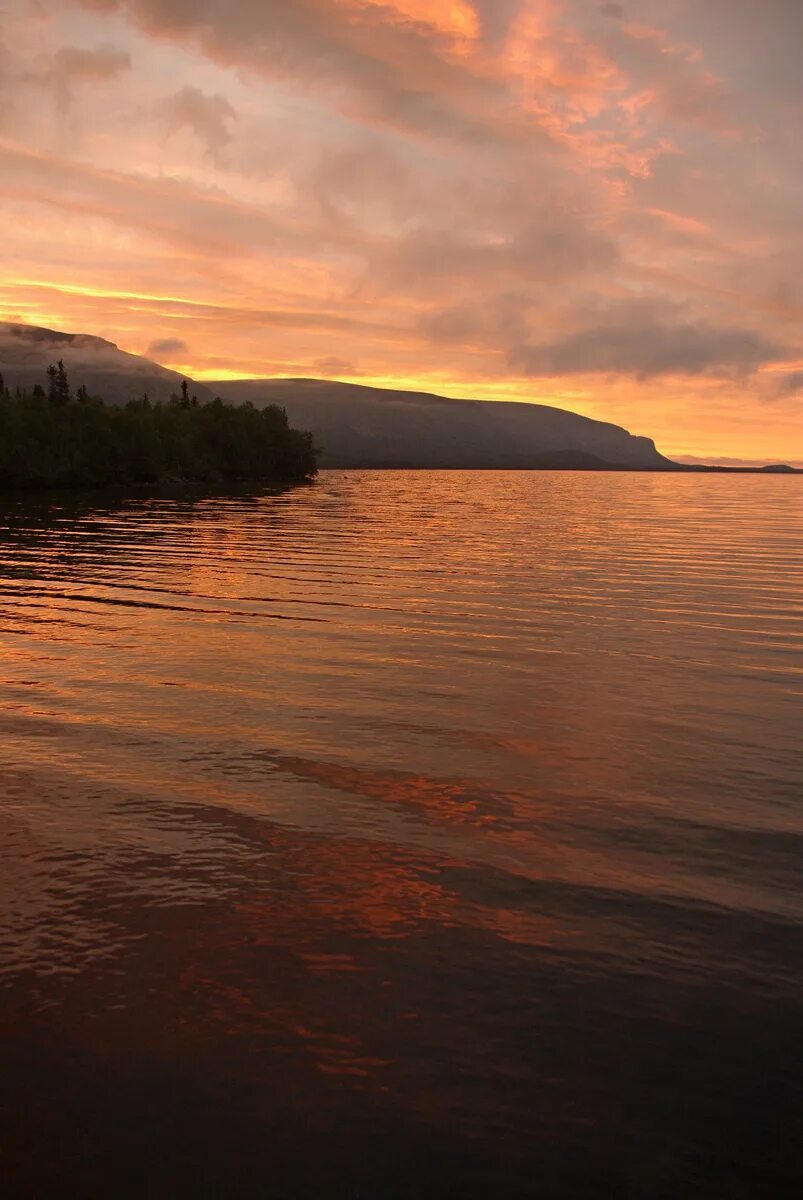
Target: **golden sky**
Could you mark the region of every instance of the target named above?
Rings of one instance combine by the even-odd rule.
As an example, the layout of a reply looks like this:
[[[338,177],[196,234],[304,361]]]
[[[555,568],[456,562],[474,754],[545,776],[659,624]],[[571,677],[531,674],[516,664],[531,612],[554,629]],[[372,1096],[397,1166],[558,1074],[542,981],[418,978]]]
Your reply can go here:
[[[653,437],[664,453],[803,461],[803,152],[801,148],[803,4],[795,0],[307,0],[3,0],[0,10],[0,318],[100,335],[197,378],[310,374],[493,399],[535,400],[570,408]]]

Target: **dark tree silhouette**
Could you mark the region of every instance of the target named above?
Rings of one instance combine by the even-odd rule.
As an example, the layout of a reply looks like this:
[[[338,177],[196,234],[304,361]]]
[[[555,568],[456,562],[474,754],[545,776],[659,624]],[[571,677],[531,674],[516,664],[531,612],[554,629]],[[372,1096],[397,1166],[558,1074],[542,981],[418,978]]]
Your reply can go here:
[[[70,402],[71,398],[71,394],[66,370],[63,361],[59,360],[58,364],[58,388],[61,401],[65,404]]]
[[[58,374],[57,367],[51,364],[47,369],[48,383],[48,397],[51,404],[55,405],[57,402],[57,378]]]
[[[51,404],[58,407],[64,406],[70,402],[71,396],[67,373],[63,361],[59,360],[58,364],[47,367],[47,373],[49,382],[48,397]]]
[[[290,428],[285,411],[273,405],[259,411],[250,404],[232,408],[218,400],[206,405],[190,402],[187,386],[171,404],[152,404],[146,396],[123,407],[107,406],[80,386],[72,403],[65,371],[62,364],[48,368],[49,402],[41,385],[13,399],[8,392],[0,392],[0,487],[53,486],[93,486],[155,482],[162,479],[219,483],[230,481],[297,482],[316,475],[316,454],[311,434]]]

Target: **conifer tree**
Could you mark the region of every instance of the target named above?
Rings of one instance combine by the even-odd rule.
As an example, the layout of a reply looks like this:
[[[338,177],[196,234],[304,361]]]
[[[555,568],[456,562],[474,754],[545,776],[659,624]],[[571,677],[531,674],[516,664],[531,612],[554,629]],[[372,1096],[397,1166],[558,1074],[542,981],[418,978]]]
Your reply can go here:
[[[57,407],[63,407],[71,401],[71,394],[66,369],[62,360],[58,360],[58,364],[47,367],[47,373],[49,382],[48,391],[48,397],[51,404]]]
[[[59,399],[59,403],[63,405],[69,403],[71,399],[71,395],[69,383],[66,370],[63,361],[59,360],[57,366],[57,383]]]
[[[56,366],[52,364],[47,367],[48,385],[48,398],[50,403],[55,406],[58,404],[58,370]]]

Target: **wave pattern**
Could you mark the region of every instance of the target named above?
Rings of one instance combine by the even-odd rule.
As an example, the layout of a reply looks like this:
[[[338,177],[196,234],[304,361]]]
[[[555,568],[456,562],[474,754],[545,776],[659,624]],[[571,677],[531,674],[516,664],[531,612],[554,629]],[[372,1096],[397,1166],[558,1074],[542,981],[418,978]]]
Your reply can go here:
[[[530,1194],[535,1170],[548,1197],[781,1194],[796,1183],[789,1032],[800,1027],[803,817],[803,499],[796,478],[497,473],[328,473],[316,485],[280,494],[6,502],[0,513],[0,845],[7,867],[0,881],[0,1013],[13,1033],[2,1050],[16,1113],[10,1173],[23,1194],[57,1195],[57,1180],[78,1179],[81,1195],[119,1194],[122,1162],[134,1195],[264,1195],[268,1176],[276,1196]],[[154,1150],[145,1157],[121,1131],[136,1127]]]

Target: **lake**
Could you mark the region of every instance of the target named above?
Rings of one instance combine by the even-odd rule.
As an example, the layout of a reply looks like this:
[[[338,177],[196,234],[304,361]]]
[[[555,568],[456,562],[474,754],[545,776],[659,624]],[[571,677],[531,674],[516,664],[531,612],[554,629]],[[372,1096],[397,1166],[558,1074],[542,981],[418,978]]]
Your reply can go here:
[[[803,483],[794,477],[566,473],[324,472],[316,484],[276,495],[7,498],[0,505],[0,897],[0,1116],[5,1196],[349,1198],[511,1197],[751,1200],[796,1194],[803,1179],[800,1118],[803,1051]]]

